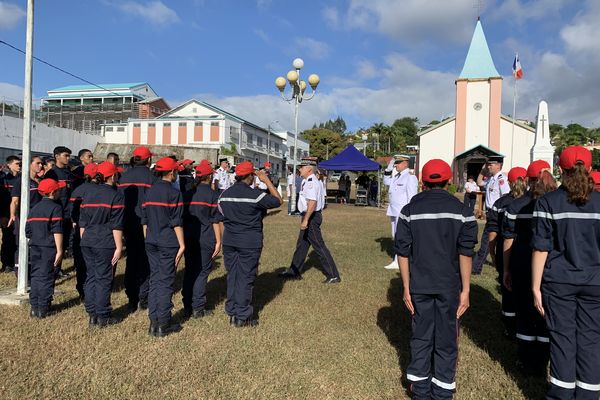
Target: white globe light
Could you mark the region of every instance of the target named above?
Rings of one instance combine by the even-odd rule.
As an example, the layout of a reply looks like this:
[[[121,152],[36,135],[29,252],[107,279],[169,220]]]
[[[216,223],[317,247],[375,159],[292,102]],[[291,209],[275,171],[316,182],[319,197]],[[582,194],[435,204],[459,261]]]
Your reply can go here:
[[[292,70],[290,70],[287,74],[287,78],[290,83],[290,84],[294,84],[297,82],[298,78],[298,74],[296,71]]]
[[[316,74],[311,74],[308,79],[308,81],[314,91],[320,82],[320,79],[318,75]]]
[[[304,65],[304,61],[301,58],[297,58],[293,60],[293,67],[296,69],[302,69]]]
[[[276,78],[275,83],[276,87],[281,91],[285,90],[286,82],[285,78],[281,77]]]

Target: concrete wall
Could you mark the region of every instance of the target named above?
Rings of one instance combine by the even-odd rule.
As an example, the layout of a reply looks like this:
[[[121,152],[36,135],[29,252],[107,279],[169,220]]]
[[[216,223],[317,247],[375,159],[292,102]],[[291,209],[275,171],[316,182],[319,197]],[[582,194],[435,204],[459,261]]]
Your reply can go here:
[[[206,159],[213,162],[213,165],[218,165],[218,149],[192,147],[190,146],[177,146],[147,145],[153,154],[153,162],[161,158],[167,156],[175,155],[178,160],[191,159],[199,163],[201,160]],[[128,163],[132,156],[133,150],[138,146],[131,144],[107,143],[98,143],[94,150],[95,160],[100,161],[104,160],[109,152],[113,152],[118,154],[122,163]]]
[[[70,148],[75,155],[80,149],[85,148],[94,149],[98,143],[104,142],[104,137],[85,133],[69,129],[51,126],[41,123],[36,123],[33,128],[31,139],[31,146],[32,152],[37,153],[51,154],[55,147],[61,145]],[[4,149],[3,153],[7,151],[11,153],[17,152],[21,152],[22,147],[23,119],[6,116],[0,116],[0,149]]]

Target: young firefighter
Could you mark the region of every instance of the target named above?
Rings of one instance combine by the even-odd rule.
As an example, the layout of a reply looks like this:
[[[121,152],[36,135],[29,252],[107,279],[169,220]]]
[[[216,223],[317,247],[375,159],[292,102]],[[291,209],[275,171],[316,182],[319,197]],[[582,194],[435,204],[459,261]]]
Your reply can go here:
[[[83,182],[74,189],[69,200],[69,208],[74,230],[73,235],[73,252],[74,264],[76,271],[76,288],[82,301],[85,298],[84,287],[87,277],[87,268],[81,247],[81,240],[79,220],[80,216],[80,207],[83,200],[89,192],[95,188],[95,180],[98,168],[98,164],[92,162],[84,166],[82,173],[83,175]]]
[[[504,240],[502,235],[504,222],[504,216],[506,209],[514,200],[523,196],[527,190],[527,170],[521,167],[513,167],[508,174],[508,179],[510,188],[510,192],[499,198],[493,205],[487,215],[487,222],[489,234],[489,250],[498,273],[498,280],[501,286],[502,302],[502,317],[505,328],[505,335],[510,338],[514,338],[516,333],[515,320],[515,307],[512,292],[508,290],[503,283],[504,279],[504,249],[503,244]],[[472,209],[470,205],[466,206]]]
[[[61,182],[51,179],[46,179],[39,183],[38,190],[43,197],[36,206],[31,209],[26,222],[26,235],[29,240],[30,263],[31,267],[30,276],[30,294],[31,316],[35,318],[45,318],[48,314],[54,290],[54,271],[59,266],[63,256],[63,211],[62,206],[58,201],[58,191],[66,186],[65,181]]]
[[[547,330],[543,319],[536,313],[533,303],[531,287],[531,264],[532,250],[531,246],[532,232],[532,218],[533,210],[538,199],[546,193],[556,189],[556,183],[550,172],[550,165],[541,159],[531,162],[527,170],[529,189],[527,194],[515,200],[506,208],[503,225],[504,249],[504,284],[508,290],[512,291],[514,300],[518,359],[518,366],[530,374],[545,375],[549,354],[549,340]]]
[[[116,176],[121,170],[109,162],[106,161],[97,166],[96,184],[88,187],[82,201],[79,222],[81,238],[81,249],[88,269],[85,284],[85,308],[89,315],[89,327],[105,327],[116,322],[111,316],[111,305],[110,301],[114,270],[113,270],[121,256],[123,247],[123,238],[124,202],[123,195],[116,188]]]
[[[179,168],[178,162],[169,157],[163,157],[155,164],[155,174],[159,177],[158,181],[147,190],[142,207],[142,221],[145,237],[145,245],[150,267],[148,304],[150,324],[149,332],[151,336],[162,337],[174,332],[181,330],[181,326],[171,321],[172,300],[177,266],[183,255],[185,248],[183,230],[183,202],[181,192],[173,188],[172,184],[176,179]]]
[[[533,231],[532,286],[534,302],[537,311],[545,318],[550,335],[550,387],[545,399],[557,400],[561,399],[593,400],[600,398],[600,194],[594,191],[594,186],[589,174],[592,162],[592,153],[581,146],[571,146],[562,151],[559,164],[562,171],[562,185],[557,190],[547,194],[538,200],[533,212]]]
[[[219,254],[221,247],[221,239],[220,224],[222,217],[217,208],[219,194],[210,188],[214,172],[208,161],[204,160],[196,168],[195,187],[184,194],[184,201],[185,205],[184,214],[185,258],[186,262],[184,275],[182,292],[185,315],[197,318],[213,314],[212,310],[206,309],[206,286],[213,263],[213,259]]]
[[[414,196],[399,214],[395,242],[395,251],[397,255],[404,288],[404,301],[413,319],[411,342],[411,360],[407,370],[407,379],[412,382],[411,389],[415,399],[452,398],[456,388],[455,379],[458,349],[459,320],[469,306],[470,279],[473,251],[477,238],[477,225],[473,212],[454,196],[445,190],[452,175],[451,167],[443,160],[435,159],[427,162],[422,169],[424,191]]]

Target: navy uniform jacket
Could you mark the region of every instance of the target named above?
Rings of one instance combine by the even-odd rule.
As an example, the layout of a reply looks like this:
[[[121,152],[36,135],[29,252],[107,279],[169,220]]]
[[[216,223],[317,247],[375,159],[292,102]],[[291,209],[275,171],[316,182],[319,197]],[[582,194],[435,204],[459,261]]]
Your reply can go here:
[[[510,259],[512,272],[527,277],[529,283],[531,274],[531,258],[532,250],[531,246],[532,230],[532,221],[533,211],[536,201],[531,198],[531,194],[528,192],[523,196],[513,201],[506,209],[504,217],[503,228],[502,234],[504,239],[514,239],[511,251],[511,255]]]
[[[433,294],[453,292],[461,289],[459,255],[472,256],[474,247],[477,242],[477,223],[472,211],[454,196],[442,189],[431,189],[422,192],[414,196],[408,205],[403,207],[399,217],[395,240],[395,253],[403,257],[410,257],[410,293]]]
[[[173,228],[183,225],[183,203],[182,194],[177,189],[173,188],[171,183],[163,180],[159,180],[146,191],[144,200],[142,204],[142,224],[147,226],[146,243],[155,245],[161,247],[179,247],[179,243]]]
[[[80,207],[83,200],[90,191],[93,190],[96,185],[95,183],[91,182],[84,181],[81,185],[77,186],[73,191],[69,200],[69,209],[72,221],[79,224],[80,214]]]
[[[193,189],[194,177],[190,174],[192,173],[183,173],[183,170],[182,173],[179,173],[179,183],[180,189],[182,193],[185,193]]]
[[[29,178],[30,203],[29,209],[31,210],[34,206],[42,200],[42,195],[38,192],[37,188],[38,186],[38,182]],[[20,174],[15,177],[14,186],[12,187],[11,194],[12,197],[18,197],[20,200],[21,194],[21,176]]]
[[[503,265],[499,263],[503,260],[503,243],[504,239],[503,235],[504,225],[504,219],[506,208],[516,199],[510,194],[505,194],[497,200],[487,214],[487,226],[489,231],[497,233],[496,242],[496,257],[499,264],[497,268],[503,268]]]
[[[223,245],[241,248],[262,248],[263,244],[263,219],[267,209],[276,208],[280,206],[279,200],[275,197],[266,193],[259,189],[255,189],[242,182],[237,182],[232,186],[223,192],[219,200],[219,208],[224,217],[224,224]]]
[[[0,217],[6,217],[8,218],[10,214],[11,194],[16,180],[20,180],[20,175],[15,176],[10,173],[3,173],[0,182]]]
[[[543,282],[562,283],[577,285],[600,285],[600,192],[592,192],[589,201],[584,205],[578,205],[567,202],[567,191],[559,187],[557,190],[546,194],[536,204],[533,215],[533,237],[531,245],[535,249],[549,252],[543,277]]]
[[[214,249],[216,242],[213,226],[212,225],[223,220],[222,214],[217,210],[219,193],[212,190],[210,184],[200,184],[195,188],[184,193],[184,232],[187,239],[195,242],[204,248]]]
[[[126,223],[140,223],[139,221],[142,217],[142,204],[146,192],[157,180],[150,170],[147,166],[135,166],[125,171],[119,179],[118,189],[123,193],[125,201],[125,219]]]
[[[88,188],[81,204],[80,216],[79,223],[80,227],[85,229],[80,244],[83,247],[87,247],[111,249],[117,248],[116,247],[112,230],[123,230],[124,214],[124,202],[123,195],[119,192],[113,186],[105,184],[90,184],[93,185]]]
[[[72,189],[74,192],[74,190],[85,182],[84,169],[83,163],[78,166],[76,167],[72,170],[73,180]]]
[[[58,200],[63,207],[64,217],[66,219],[71,219],[70,212],[68,205],[71,195],[72,187],[73,189],[74,176],[69,167],[61,168],[55,166],[45,174],[44,179],[49,178],[59,181],[62,181],[66,183],[66,187],[62,188],[58,190]]]
[[[33,246],[48,247],[56,247],[56,245],[53,234],[58,233],[62,233],[63,211],[61,204],[56,201],[46,197],[41,200],[36,206],[31,209],[26,224],[26,237],[30,239],[29,245]]]

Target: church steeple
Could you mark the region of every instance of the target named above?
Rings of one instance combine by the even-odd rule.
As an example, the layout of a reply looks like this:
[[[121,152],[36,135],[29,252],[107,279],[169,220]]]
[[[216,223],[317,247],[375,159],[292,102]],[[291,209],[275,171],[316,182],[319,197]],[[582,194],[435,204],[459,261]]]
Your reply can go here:
[[[459,79],[475,79],[495,77],[501,77],[494,64],[479,17],[476,26],[464,65],[459,77]]]

